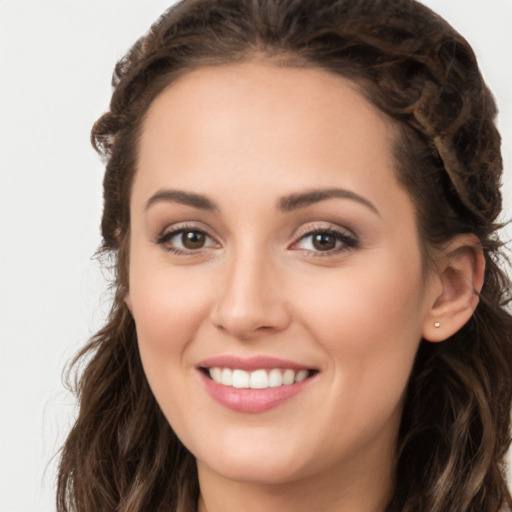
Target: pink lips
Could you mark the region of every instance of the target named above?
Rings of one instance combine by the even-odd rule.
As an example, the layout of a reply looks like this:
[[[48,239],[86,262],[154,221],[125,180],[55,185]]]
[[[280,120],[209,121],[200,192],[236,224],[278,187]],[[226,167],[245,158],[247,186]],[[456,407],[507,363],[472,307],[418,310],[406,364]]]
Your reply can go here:
[[[239,389],[217,383],[205,375],[204,371],[200,370],[200,375],[207,391],[212,398],[222,405],[234,411],[248,413],[261,413],[276,407],[302,391],[309,385],[312,378],[308,378],[301,382],[263,389]],[[294,362],[276,358],[265,357],[243,358],[228,356],[218,356],[203,361],[198,365],[198,369],[218,367],[244,370],[249,372],[261,369],[279,368],[280,369],[307,370],[312,368]]]

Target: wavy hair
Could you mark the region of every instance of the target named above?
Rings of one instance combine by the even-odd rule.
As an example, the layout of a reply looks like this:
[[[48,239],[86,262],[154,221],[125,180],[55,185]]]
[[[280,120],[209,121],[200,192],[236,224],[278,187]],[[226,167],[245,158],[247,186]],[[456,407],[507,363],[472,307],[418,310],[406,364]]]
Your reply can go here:
[[[199,490],[194,459],[173,432],[150,391],[139,357],[135,325],[124,303],[128,282],[130,221],[129,214],[130,189],[136,169],[138,140],[143,120],[151,101],[180,75],[198,67],[236,63],[262,58],[279,66],[320,68],[351,80],[365,97],[388,115],[398,129],[395,151],[397,175],[414,201],[426,263],[431,249],[444,245],[458,233],[473,233],[480,239],[486,263],[485,281],[475,313],[464,327],[444,343],[421,342],[407,389],[397,448],[396,486],[386,512],[495,512],[512,509],[512,499],[506,484],[504,459],[510,440],[510,415],[512,395],[512,318],[509,312],[510,283],[504,271],[503,248],[497,234],[501,206],[500,183],[502,168],[499,136],[494,123],[496,107],[478,69],[474,53],[464,38],[433,12],[415,0],[185,0],[169,9],[117,64],[113,77],[113,93],[109,111],[94,124],[91,142],[106,161],[101,252],[113,258],[116,271],[114,281],[115,297],[108,321],[74,360],[75,387],[80,403],[79,415],[62,450],[58,480],[58,512],[89,512],[196,511]]]

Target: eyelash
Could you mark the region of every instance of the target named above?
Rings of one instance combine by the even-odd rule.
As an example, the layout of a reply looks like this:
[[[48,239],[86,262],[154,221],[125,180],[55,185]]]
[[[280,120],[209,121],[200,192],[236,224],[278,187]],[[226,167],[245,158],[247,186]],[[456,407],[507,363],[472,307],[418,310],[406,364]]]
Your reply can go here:
[[[181,225],[172,230],[163,233],[156,239],[156,244],[162,246],[165,251],[180,255],[198,255],[203,253],[205,248],[201,248],[196,250],[190,249],[180,249],[168,244],[172,239],[177,236],[184,233],[191,232],[205,235],[208,239],[215,240],[203,229],[199,228],[195,225]]]
[[[314,257],[326,257],[336,255],[343,252],[358,248],[359,244],[357,237],[346,232],[333,227],[317,226],[302,229],[297,235],[297,239],[290,247],[292,248],[308,238],[320,234],[333,236],[340,246],[330,250],[325,251],[306,249],[302,249],[305,253]],[[181,249],[168,244],[172,239],[177,236],[188,232],[200,234],[216,243],[215,239],[211,236],[203,229],[199,228],[195,225],[182,225],[170,231],[165,232],[160,235],[155,242],[158,245],[162,246],[165,251],[184,256],[201,255],[209,247],[201,247],[196,250],[192,249]]]
[[[331,250],[323,251],[317,250],[303,249],[307,254],[316,257],[327,257],[355,249],[359,247],[359,241],[356,236],[331,226],[315,226],[305,228],[297,234],[298,240],[292,244],[292,247],[297,245],[309,237],[313,237],[320,234],[334,236],[336,243],[340,242],[340,246]]]

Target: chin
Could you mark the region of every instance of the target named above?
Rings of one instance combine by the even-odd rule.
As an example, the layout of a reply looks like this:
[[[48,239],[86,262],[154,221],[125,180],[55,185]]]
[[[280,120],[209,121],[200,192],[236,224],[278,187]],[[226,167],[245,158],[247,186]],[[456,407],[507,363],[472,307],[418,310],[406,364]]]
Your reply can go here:
[[[256,435],[252,440],[232,439],[236,436],[226,436],[225,443],[218,439],[203,451],[200,446],[190,447],[198,463],[198,468],[204,465],[205,470],[215,473],[227,479],[239,482],[265,484],[280,484],[290,482],[305,476],[307,469],[311,467],[305,450],[293,442],[285,443],[283,439],[258,439]]]

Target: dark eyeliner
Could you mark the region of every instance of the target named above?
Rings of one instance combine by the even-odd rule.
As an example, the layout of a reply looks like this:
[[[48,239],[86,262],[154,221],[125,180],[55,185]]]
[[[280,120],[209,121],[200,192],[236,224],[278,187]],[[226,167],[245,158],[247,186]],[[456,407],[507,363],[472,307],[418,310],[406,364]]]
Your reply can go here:
[[[318,234],[326,234],[334,236],[337,240],[341,241],[344,245],[350,248],[356,248],[359,244],[358,240],[354,237],[346,234],[346,233],[330,228],[328,229],[316,229],[303,236],[312,236]]]
[[[358,237],[354,235],[347,234],[347,232],[330,226],[328,227],[317,226],[307,229],[307,228],[297,235],[297,240],[292,247],[298,245],[301,241],[319,234],[325,234],[335,237],[336,241],[341,243],[340,247],[325,251],[308,249],[297,248],[296,250],[300,250],[314,257],[332,257],[358,248],[360,244]]]
[[[169,245],[170,240],[171,240],[178,235],[188,232],[194,232],[204,234],[208,239],[215,240],[208,233],[206,230],[199,228],[195,225],[188,225],[180,225],[170,230],[164,231],[155,238],[154,243],[167,252],[173,253],[179,255],[193,256],[201,254],[205,248],[200,248],[196,250],[190,249],[182,249]]]

